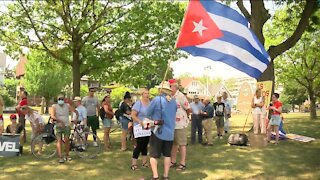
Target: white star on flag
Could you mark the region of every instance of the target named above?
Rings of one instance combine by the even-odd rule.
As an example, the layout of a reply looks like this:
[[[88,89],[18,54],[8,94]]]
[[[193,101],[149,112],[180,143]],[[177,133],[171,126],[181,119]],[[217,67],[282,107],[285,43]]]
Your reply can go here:
[[[193,31],[191,32],[197,32],[201,35],[199,36],[202,36],[202,31],[209,29],[208,28],[204,26],[203,25],[203,20],[201,19],[199,23],[196,23],[194,20],[193,23],[195,27]]]

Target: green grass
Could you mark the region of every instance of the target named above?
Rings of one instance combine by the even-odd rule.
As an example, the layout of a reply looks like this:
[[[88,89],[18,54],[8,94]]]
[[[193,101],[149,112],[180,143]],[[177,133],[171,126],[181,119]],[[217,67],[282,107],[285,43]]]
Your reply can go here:
[[[214,146],[210,147],[205,147],[201,145],[189,145],[187,148],[187,169],[183,172],[177,172],[174,170],[170,170],[170,179],[177,179],[187,180],[204,179],[275,179],[320,179],[320,120],[312,121],[308,119],[308,114],[290,113],[292,114],[285,114],[285,129],[290,132],[316,138],[318,140],[308,143],[303,143],[289,140],[281,142],[278,146],[270,144],[266,147],[261,149],[249,147],[240,147],[227,145],[227,140],[214,140]],[[10,158],[4,157],[0,157],[0,179],[90,179],[119,179],[131,180],[144,178],[149,180],[152,174],[150,169],[142,169],[138,171],[131,171],[130,167],[132,151],[120,152],[120,132],[116,131],[111,134],[113,149],[109,152],[103,152],[95,159],[80,159],[73,153],[71,154],[73,161],[61,165],[57,163],[57,158],[46,160],[39,160],[33,157],[30,153],[30,147],[25,144],[25,153],[23,156]],[[238,127],[231,130],[235,133],[241,132],[246,115],[234,115],[232,118],[232,125]],[[159,165],[159,173],[163,173],[163,159],[161,159]],[[253,124],[250,116],[246,130]],[[102,139],[102,131],[100,130],[99,135]],[[27,128],[28,132],[30,132],[30,127]]]

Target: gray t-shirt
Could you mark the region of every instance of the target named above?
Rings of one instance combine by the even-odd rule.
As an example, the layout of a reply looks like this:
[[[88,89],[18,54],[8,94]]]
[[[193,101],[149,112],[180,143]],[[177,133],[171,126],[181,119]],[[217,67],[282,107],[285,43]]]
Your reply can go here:
[[[95,97],[91,97],[88,96],[84,97],[82,101],[82,105],[87,109],[87,116],[94,116],[98,113],[96,113],[97,107],[99,104],[98,99]]]

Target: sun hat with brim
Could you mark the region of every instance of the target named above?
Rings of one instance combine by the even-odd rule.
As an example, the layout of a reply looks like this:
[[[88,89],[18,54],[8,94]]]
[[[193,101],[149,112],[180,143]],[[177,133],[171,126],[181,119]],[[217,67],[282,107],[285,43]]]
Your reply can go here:
[[[170,87],[170,86],[169,82],[165,81],[163,81],[160,85],[156,86],[155,87],[159,89],[165,89],[171,91],[172,91]]]
[[[75,101],[81,101],[81,97],[77,96],[72,100]]]

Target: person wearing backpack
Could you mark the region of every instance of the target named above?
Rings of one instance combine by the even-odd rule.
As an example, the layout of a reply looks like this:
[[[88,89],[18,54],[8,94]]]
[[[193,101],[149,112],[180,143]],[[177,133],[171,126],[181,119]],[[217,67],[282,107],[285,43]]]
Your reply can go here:
[[[101,102],[100,115],[100,117],[103,123],[104,131],[104,147],[107,152],[108,149],[109,151],[111,147],[110,142],[110,138],[109,136],[112,123],[112,119],[114,115],[113,110],[111,104],[111,99],[109,94],[107,94],[103,99]]]

